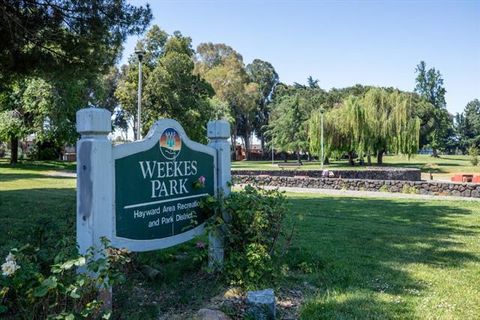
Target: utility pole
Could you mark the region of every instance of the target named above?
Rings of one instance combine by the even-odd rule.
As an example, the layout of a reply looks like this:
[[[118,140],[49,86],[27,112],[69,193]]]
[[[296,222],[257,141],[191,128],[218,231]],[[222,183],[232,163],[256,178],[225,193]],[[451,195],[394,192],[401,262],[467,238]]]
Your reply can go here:
[[[324,164],[324,132],[323,117],[325,110],[322,106],[320,109],[321,134],[321,170],[323,170]]]
[[[138,89],[138,99],[137,120],[137,140],[141,140],[142,139],[141,132],[141,109],[142,89],[142,61],[145,54],[144,50],[140,48],[139,48],[134,51],[137,55],[139,63],[139,68]]]

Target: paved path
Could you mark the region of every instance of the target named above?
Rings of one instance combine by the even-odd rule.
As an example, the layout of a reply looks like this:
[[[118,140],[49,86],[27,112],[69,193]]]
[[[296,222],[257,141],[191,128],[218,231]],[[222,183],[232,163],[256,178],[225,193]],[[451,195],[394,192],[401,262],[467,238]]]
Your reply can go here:
[[[44,172],[45,175],[53,177],[63,177],[72,178],[76,178],[76,174],[75,172],[65,171],[48,171]]]
[[[314,193],[326,195],[337,196],[359,197],[378,198],[408,199],[433,200],[465,201],[475,201],[480,202],[480,198],[461,197],[449,196],[422,195],[418,194],[409,194],[397,193],[385,192],[365,191],[343,190],[328,189],[310,188],[288,187],[278,187],[278,190],[299,193]],[[262,186],[263,188],[270,189],[275,189],[277,187],[267,186]]]

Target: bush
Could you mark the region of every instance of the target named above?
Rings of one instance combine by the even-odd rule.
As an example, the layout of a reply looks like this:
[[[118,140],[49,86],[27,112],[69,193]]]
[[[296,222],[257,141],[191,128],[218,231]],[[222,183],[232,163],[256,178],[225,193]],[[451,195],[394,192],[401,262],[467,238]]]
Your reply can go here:
[[[287,236],[284,226],[284,221],[287,210],[285,196],[277,190],[266,190],[250,186],[246,186],[242,191],[234,192],[227,198],[223,199],[220,203],[220,207],[223,207],[224,213],[230,218],[222,226],[226,236],[225,247],[225,274],[230,283],[247,288],[255,288],[270,280],[273,272],[275,263],[282,248],[280,244]]]
[[[2,144],[4,143],[0,142],[0,158],[1,158],[5,157],[6,153],[6,147]]]
[[[479,151],[477,147],[473,146],[471,147],[470,147],[468,151],[470,158],[470,162],[471,162],[473,166],[477,166],[479,162]]]
[[[0,276],[0,316],[15,319],[62,319],[93,318],[100,317],[102,313],[102,302],[97,299],[100,291],[111,286],[115,283],[123,281],[123,274],[119,271],[125,263],[129,262],[129,258],[124,251],[112,248],[108,245],[108,241],[103,240],[104,247],[96,250],[92,248],[86,255],[77,255],[71,259],[59,261],[65,257],[62,252],[57,255],[56,261],[46,272],[39,262],[41,259],[38,255],[39,249],[27,244],[19,249],[12,249],[2,265],[2,276]],[[83,268],[85,273],[76,273],[76,268]],[[102,315],[108,318],[108,314]]]
[[[417,190],[415,186],[411,186],[407,184],[404,184],[402,188],[401,192],[405,194],[416,194],[417,192]]]
[[[40,141],[42,142],[37,142],[34,149],[30,155],[31,158],[37,160],[57,160],[60,158],[61,150],[62,148],[57,145],[54,141]]]

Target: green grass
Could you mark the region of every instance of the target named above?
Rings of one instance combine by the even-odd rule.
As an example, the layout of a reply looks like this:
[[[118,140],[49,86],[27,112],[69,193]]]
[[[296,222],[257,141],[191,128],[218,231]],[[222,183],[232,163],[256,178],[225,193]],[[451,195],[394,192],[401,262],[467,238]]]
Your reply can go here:
[[[302,319],[476,319],[480,313],[480,202],[420,201],[366,199],[342,197],[335,198],[312,195],[289,194],[294,212],[302,220],[297,226],[295,241],[287,259],[292,266],[304,262],[314,267],[313,273],[303,273],[295,272],[288,278],[291,285],[306,282],[316,289],[302,310]]]
[[[38,166],[33,163],[19,164],[12,167],[5,162],[0,162],[0,255],[3,256],[9,248],[16,247],[27,242],[35,244],[45,242],[47,246],[52,247],[66,236],[73,241],[72,235],[74,228],[76,202],[75,193],[76,180],[72,178],[51,177],[47,174],[52,170],[57,170],[63,167],[49,163],[43,163]]]
[[[301,319],[476,319],[480,313],[480,202],[405,200],[321,196],[312,194],[289,194],[293,216],[297,221],[291,249],[283,260],[284,274],[274,286],[278,289],[299,288],[306,294],[306,300],[301,309]],[[73,244],[75,237],[75,179],[53,177],[46,175],[52,168],[59,169],[55,164],[36,166],[29,164],[12,167],[0,162],[0,260],[4,257],[10,248],[29,242],[44,246],[54,253],[62,243]],[[199,253],[193,242],[163,251],[137,254],[137,269],[132,270],[125,285],[115,290],[115,306],[120,319],[156,319],[158,314],[186,313],[177,319],[188,319],[190,314],[207,304],[208,300],[221,292],[224,286],[220,281],[201,270],[201,264],[193,258]],[[148,265],[161,271],[159,279],[151,280],[143,276],[140,269],[141,265]]]
[[[480,166],[472,166],[468,156],[457,156],[443,155],[439,158],[434,158],[427,155],[417,155],[409,159],[403,156],[385,156],[383,166],[394,167],[399,167],[418,168],[422,170],[422,178],[429,179],[428,173],[430,164],[435,166],[432,170],[435,179],[449,179],[454,173],[480,173]],[[282,163],[277,160],[273,166],[271,161],[234,161],[232,164],[232,169],[243,170],[283,170],[276,165],[276,163]],[[331,164],[325,166],[326,169],[349,169],[362,170],[369,168],[366,166],[349,166],[346,160],[340,161],[332,161]],[[310,162],[304,161],[302,166],[298,168],[290,168],[286,170],[320,170],[320,165],[318,161]],[[374,162],[372,166],[377,166]]]

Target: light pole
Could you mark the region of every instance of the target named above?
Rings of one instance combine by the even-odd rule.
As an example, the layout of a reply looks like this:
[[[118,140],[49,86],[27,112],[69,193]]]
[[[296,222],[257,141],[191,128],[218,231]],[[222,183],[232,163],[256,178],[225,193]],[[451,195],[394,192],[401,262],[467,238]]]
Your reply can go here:
[[[272,165],[274,165],[274,146],[272,141]]]
[[[321,136],[321,168],[323,171],[324,163],[324,132],[323,117],[325,110],[322,106],[319,111],[320,111],[320,118]]]
[[[135,54],[137,55],[139,63],[139,68],[138,89],[138,99],[137,120],[137,140],[138,140],[142,139],[141,132],[141,108],[142,88],[142,61],[145,54],[144,50],[140,48],[139,48],[135,50]]]

